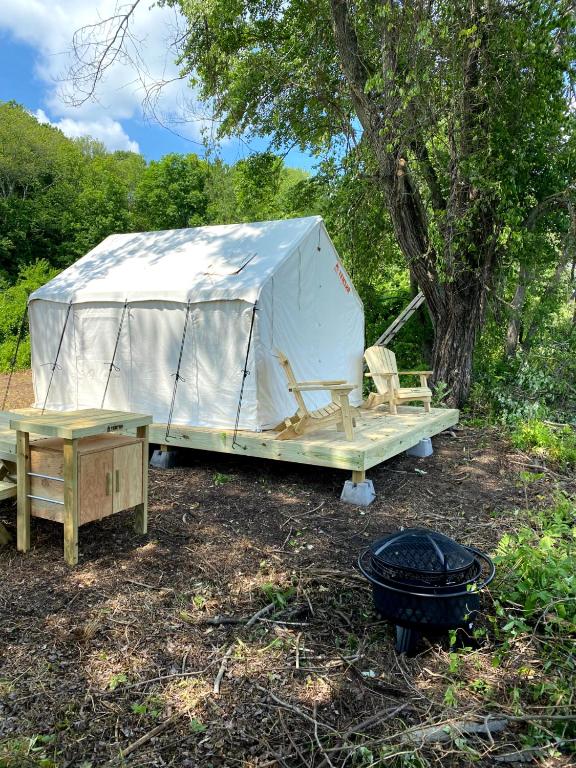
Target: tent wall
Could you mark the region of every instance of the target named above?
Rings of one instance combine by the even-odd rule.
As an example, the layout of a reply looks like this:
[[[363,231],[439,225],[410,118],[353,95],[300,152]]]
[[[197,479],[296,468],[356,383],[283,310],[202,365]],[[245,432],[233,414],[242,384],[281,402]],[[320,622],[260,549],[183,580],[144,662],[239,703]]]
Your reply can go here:
[[[281,266],[263,287],[259,301],[258,322],[258,392],[259,422],[264,429],[274,426],[283,418],[292,414],[297,409],[294,397],[288,392],[285,375],[276,358],[276,353],[279,349],[288,356],[298,380],[339,379],[357,383],[358,387],[350,396],[351,403],[357,405],[361,403],[362,381],[362,361],[364,346],[364,318],[362,304],[340,262],[336,251],[323,226],[319,226]],[[305,400],[311,409],[322,407],[330,402],[330,394],[324,391],[304,394]]]
[[[183,353],[172,423],[218,428],[228,428],[235,423],[252,308],[249,304],[239,301],[213,301],[190,305],[189,319]],[[133,393],[132,398],[132,410],[152,414],[155,422],[163,423],[167,421],[182,340],[187,306],[148,302],[136,305],[130,312],[130,337]],[[239,428],[252,430],[258,428],[255,383],[248,378],[245,383]]]
[[[68,410],[76,408],[77,396],[77,367],[74,328],[74,311],[70,311],[64,335],[62,336],[69,305],[55,302],[42,302],[43,308],[39,311],[38,303],[34,302],[29,305],[29,323],[30,327],[33,382],[35,397],[34,407],[43,408],[52,372],[52,365],[55,361],[61,336],[62,343],[50,390],[47,407],[57,410]]]
[[[212,301],[191,305],[172,423],[228,428],[235,423],[253,306],[240,301]],[[186,315],[186,305],[160,302],[143,302],[129,306],[126,312],[104,404],[105,408],[150,413],[156,423],[165,423],[168,419]],[[47,403],[48,408],[63,410],[91,407],[100,407],[122,315],[123,304],[100,303],[75,305],[70,315]],[[54,360],[68,306],[52,302],[32,301],[29,308],[32,341],[32,362],[34,374],[35,406],[42,407],[47,392],[51,369],[49,363]],[[239,428],[253,430],[258,428],[255,378],[246,377]],[[255,368],[253,347],[247,367]]]

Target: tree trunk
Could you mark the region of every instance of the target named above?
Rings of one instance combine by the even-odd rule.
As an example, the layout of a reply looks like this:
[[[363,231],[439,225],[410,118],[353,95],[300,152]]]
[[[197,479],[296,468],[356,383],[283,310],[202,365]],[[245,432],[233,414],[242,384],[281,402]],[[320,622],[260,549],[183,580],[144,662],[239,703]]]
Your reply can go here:
[[[445,383],[448,393],[445,402],[452,407],[461,407],[468,397],[472,380],[472,362],[475,343],[483,323],[486,304],[486,293],[491,277],[494,246],[484,234],[481,221],[476,229],[471,228],[471,236],[477,242],[470,242],[471,250],[476,256],[476,264],[470,264],[463,258],[458,268],[453,270],[452,279],[441,279],[436,268],[437,254],[429,247],[426,217],[418,194],[411,179],[404,171],[404,166],[394,175],[392,195],[388,186],[388,205],[396,236],[406,258],[411,277],[424,293],[434,328],[434,343],[432,353],[433,384]]]
[[[436,386],[442,383],[447,387],[446,403],[453,407],[460,407],[469,395],[472,379],[472,363],[475,344],[480,325],[478,318],[479,306],[475,309],[467,303],[462,303],[457,296],[452,295],[446,313],[436,319],[436,329],[433,353],[432,367],[434,371],[433,382]]]
[[[427,326],[428,317],[426,303],[423,303],[416,311],[414,318],[414,322],[418,323],[422,333]],[[432,358],[433,345],[430,340],[425,335],[422,337],[421,348],[421,353],[428,366]],[[410,276],[410,289],[411,297],[415,298],[421,290],[417,282],[411,274]]]
[[[538,305],[534,314],[532,321],[524,335],[522,346],[523,350],[527,351],[532,347],[540,327],[540,321],[539,310],[553,295],[558,288],[565,273],[568,269],[568,255],[565,251],[556,267],[555,271],[539,300]]]

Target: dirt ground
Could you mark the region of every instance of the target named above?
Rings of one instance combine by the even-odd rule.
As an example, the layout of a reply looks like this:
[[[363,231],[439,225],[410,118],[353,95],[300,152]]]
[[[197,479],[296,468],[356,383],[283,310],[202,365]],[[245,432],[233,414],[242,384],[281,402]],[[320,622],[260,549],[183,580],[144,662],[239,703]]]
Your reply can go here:
[[[0,374],[0,395],[2,406],[0,410],[6,410],[12,408],[21,408],[30,406],[33,400],[32,375],[31,369],[23,371],[15,371],[12,375],[4,374]]]
[[[427,526],[490,552],[503,532],[516,528],[516,511],[530,501],[518,481],[519,458],[495,432],[462,427],[434,438],[434,456],[418,460],[401,455],[368,473],[377,490],[377,500],[364,510],[341,503],[338,498],[347,473],[247,458],[187,452],[184,467],[151,471],[149,535],[138,538],[132,531],[132,514],[128,511],[81,528],[79,566],[70,570],[62,560],[62,527],[46,521],[32,520],[33,551],[19,556],[11,543],[0,554],[0,766],[183,766],[264,768],[270,766],[330,767],[385,765],[471,765],[466,752],[447,749],[446,744],[421,748],[410,741],[411,729],[447,722],[445,694],[449,681],[449,644],[424,641],[416,658],[399,657],[393,651],[393,628],[373,614],[370,589],[354,567],[356,556],[370,541],[402,526]],[[515,750],[515,726],[493,740],[477,739],[478,765],[497,765],[495,756]],[[488,716],[483,699],[472,689],[450,709],[450,718]],[[29,372],[14,375],[7,408],[31,403]],[[0,504],[0,519],[15,533],[15,504]],[[499,669],[496,685],[513,686],[517,669]],[[481,647],[474,654],[476,664],[486,663]],[[546,494],[545,479],[533,493]]]

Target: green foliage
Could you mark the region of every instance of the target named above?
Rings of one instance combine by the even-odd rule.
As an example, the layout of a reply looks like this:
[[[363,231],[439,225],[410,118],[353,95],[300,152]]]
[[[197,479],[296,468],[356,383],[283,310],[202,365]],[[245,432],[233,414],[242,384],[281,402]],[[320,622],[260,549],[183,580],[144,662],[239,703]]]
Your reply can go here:
[[[35,734],[29,737],[23,736],[7,740],[0,744],[0,768],[57,768],[58,764],[49,754],[54,752],[54,743],[56,738],[54,734]]]
[[[531,518],[532,525],[521,527],[515,534],[506,534],[498,544],[496,562],[500,576],[497,589],[500,609],[506,602],[511,606],[520,606],[520,610],[506,609],[508,620],[501,631],[516,635],[534,628],[536,622],[544,634],[569,634],[576,631],[576,571],[574,567],[574,558],[576,554],[576,506],[569,498],[563,497],[558,500],[556,506],[533,514]]]
[[[510,435],[514,445],[521,450],[562,467],[568,467],[576,465],[576,430],[568,426],[557,427],[535,419],[524,422],[518,423]]]
[[[195,718],[191,718],[189,723],[189,727],[192,733],[197,734],[203,733],[208,727],[199,720]]]
[[[269,582],[262,585],[262,590],[269,602],[274,603],[278,609],[282,609],[286,607],[289,599],[294,595],[294,588],[283,588],[275,584]]]
[[[42,125],[18,104],[0,102],[0,275],[14,280],[20,267],[43,257],[53,263],[57,260],[58,250],[69,236],[70,209],[74,207],[83,159],[78,147],[58,130],[48,125]]]
[[[208,203],[205,187],[209,169],[208,163],[193,154],[186,155],[168,154],[158,161],[152,161],[143,172],[135,190],[135,229],[143,231],[169,229],[199,226],[206,223],[206,214]]]
[[[59,262],[66,266],[76,258],[83,255],[110,234],[129,231],[133,228],[133,200],[135,195],[137,179],[145,172],[145,161],[141,156],[126,152],[104,153],[98,152],[88,154],[85,158],[81,187],[76,197],[74,206],[71,210],[70,239],[60,250]],[[83,145],[86,152],[87,143]]]
[[[480,642],[479,648],[459,648],[450,652],[446,657],[444,702],[446,706],[519,716],[517,734],[521,748],[552,750],[557,754],[574,751],[573,741],[576,736],[576,722],[568,717],[573,709],[573,682],[576,666],[574,655],[574,637],[576,633],[576,501],[561,493],[548,506],[537,510],[517,512],[521,522],[517,529],[502,536],[495,551],[496,576],[490,588],[491,605],[473,634]],[[466,751],[470,744],[454,742],[460,751]]]
[[[488,325],[480,342],[475,362],[475,383],[471,405],[493,419],[514,425],[518,420],[543,419],[564,422],[574,422],[576,413],[576,328],[562,300],[558,303],[546,322],[541,325],[533,345],[527,350],[519,348],[511,359],[506,357],[502,337],[494,323]]]
[[[214,485],[218,487],[226,484],[230,482],[234,479],[233,476],[224,473],[216,472],[213,476],[213,481]]]
[[[437,381],[434,387],[434,391],[431,405],[434,407],[441,407],[445,405],[445,401],[450,391],[448,387],[445,382],[441,381]]]
[[[576,553],[576,505],[572,499],[562,496],[553,507],[532,513],[528,525],[522,526],[516,533],[504,535],[496,551],[497,578],[492,589],[494,598],[495,616],[493,620],[501,644],[496,663],[505,664],[507,659],[519,657],[519,650],[526,641],[535,643],[539,659],[535,663],[543,670],[541,675],[523,674],[522,692],[518,691],[515,698],[542,707],[550,707],[551,715],[556,707],[569,706],[573,696],[572,683],[576,669],[573,651],[573,638],[576,631],[576,572],[574,568]],[[547,724],[561,739],[576,738],[575,723],[559,722]],[[530,743],[549,743],[549,732],[535,727],[530,734]]]
[[[241,219],[246,221],[265,220],[277,218],[277,206],[276,201],[279,193],[283,166],[281,159],[270,153],[262,153],[250,157],[237,163],[233,173],[233,183],[238,211]]]
[[[113,691],[120,685],[126,683],[128,679],[126,674],[122,673],[116,673],[111,676],[108,683],[108,689]]]
[[[301,170],[284,167],[282,159],[268,152],[253,155],[229,167],[218,160],[210,165],[205,187],[208,200],[207,219],[210,224],[233,223],[244,221],[260,221],[310,215],[317,212],[317,188],[311,183],[307,173]]]
[[[141,715],[146,715],[156,719],[161,715],[162,709],[161,703],[157,697],[149,696],[145,701],[138,703],[134,703],[131,705],[131,709],[134,714]]]
[[[2,293],[0,300],[0,371],[9,371],[16,350],[18,333],[26,309],[28,296],[35,290],[54,277],[58,271],[50,266],[46,260],[40,260],[35,263],[21,268],[16,283],[10,286],[5,283],[1,285]],[[30,348],[29,337],[25,335],[18,350],[18,357],[15,364],[17,368],[30,367]]]

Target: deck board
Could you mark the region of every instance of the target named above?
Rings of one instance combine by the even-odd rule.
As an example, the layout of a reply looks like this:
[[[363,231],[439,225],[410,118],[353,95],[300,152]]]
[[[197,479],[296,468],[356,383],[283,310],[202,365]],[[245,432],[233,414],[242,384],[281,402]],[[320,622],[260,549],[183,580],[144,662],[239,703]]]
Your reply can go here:
[[[359,410],[355,413],[356,423],[353,442],[346,440],[344,433],[336,431],[334,426],[312,432],[292,440],[277,440],[276,433],[239,431],[234,444],[234,431],[172,425],[168,441],[166,437],[166,424],[153,423],[150,427],[150,442],[200,450],[212,451],[357,471],[364,471],[416,445],[422,438],[430,437],[458,423],[459,411],[454,409],[432,408],[428,415],[423,408],[400,405],[397,416],[389,415],[384,407],[368,411]],[[9,428],[10,413],[0,411],[0,459],[15,461],[15,432]],[[20,415],[25,410],[19,409]]]
[[[384,408],[367,411],[360,410],[355,413],[356,423],[353,442],[346,440],[344,433],[336,431],[334,426],[320,429],[297,438],[280,441],[272,431],[259,433],[239,431],[236,437],[236,444],[233,448],[233,431],[171,425],[168,441],[166,437],[166,425],[151,424],[151,442],[162,443],[173,446],[259,457],[357,471],[366,470],[417,444],[421,439],[432,436],[456,424],[459,417],[459,411],[455,409],[433,408],[427,415],[422,407],[399,406],[397,416],[389,415]]]

